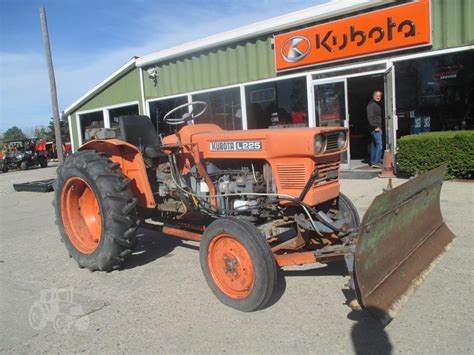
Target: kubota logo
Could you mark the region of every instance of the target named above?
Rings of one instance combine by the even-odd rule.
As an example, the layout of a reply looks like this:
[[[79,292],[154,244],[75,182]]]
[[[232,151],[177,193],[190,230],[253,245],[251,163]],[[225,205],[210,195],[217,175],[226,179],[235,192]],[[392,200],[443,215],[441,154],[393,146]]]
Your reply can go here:
[[[274,41],[276,70],[283,70],[336,60],[340,60],[363,55],[370,55],[388,51],[398,50],[409,47],[431,44],[431,34],[429,0],[414,0],[414,1],[367,13],[321,24],[287,33],[276,35]]]
[[[286,61],[291,63],[299,61],[306,57],[310,51],[311,47],[310,41],[306,37],[302,36],[295,36],[289,38],[282,44],[281,49],[281,55]]]

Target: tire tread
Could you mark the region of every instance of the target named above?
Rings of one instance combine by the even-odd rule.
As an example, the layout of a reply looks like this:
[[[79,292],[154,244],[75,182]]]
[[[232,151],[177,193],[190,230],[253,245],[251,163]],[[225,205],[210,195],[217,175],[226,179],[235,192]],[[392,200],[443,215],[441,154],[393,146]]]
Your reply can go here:
[[[137,241],[136,231],[138,227],[137,200],[133,195],[129,186],[130,180],[122,174],[119,164],[115,163],[108,159],[106,154],[90,150],[77,152],[67,159],[63,165],[57,169],[58,178],[56,182],[54,203],[56,215],[56,223],[59,227],[62,239],[68,249],[68,253],[76,260],[81,268],[86,268],[92,271],[100,270],[105,271],[111,271],[120,268],[135,246]],[[103,218],[103,230],[101,240],[98,249],[91,254],[82,254],[70,243],[62,222],[60,200],[61,188],[67,179],[77,173],[92,186],[100,205],[104,210],[102,214]]]

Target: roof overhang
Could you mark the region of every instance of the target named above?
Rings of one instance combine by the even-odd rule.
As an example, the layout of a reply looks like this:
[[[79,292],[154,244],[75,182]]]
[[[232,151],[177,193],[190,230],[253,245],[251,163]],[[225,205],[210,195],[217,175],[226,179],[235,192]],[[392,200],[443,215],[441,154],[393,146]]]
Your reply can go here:
[[[136,63],[137,57],[132,57],[129,61],[101,82],[89,91],[68,107],[64,111],[65,116],[85,102],[93,96],[102,90],[108,85],[117,79],[117,78],[126,73],[131,69],[136,67]]]
[[[172,59],[179,56],[186,55],[202,50],[243,40],[279,31],[317,21],[371,8],[396,1],[394,0],[334,0],[330,2],[291,13],[259,22],[243,27],[190,42],[168,49],[156,52],[139,58],[136,62],[137,67],[144,67],[152,65],[158,62]]]

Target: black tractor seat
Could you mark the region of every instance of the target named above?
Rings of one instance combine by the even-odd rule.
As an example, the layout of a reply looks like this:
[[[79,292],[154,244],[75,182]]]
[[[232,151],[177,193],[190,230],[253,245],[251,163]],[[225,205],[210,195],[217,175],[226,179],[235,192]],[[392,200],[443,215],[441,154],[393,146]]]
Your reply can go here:
[[[147,116],[142,115],[138,116],[119,116],[120,131],[122,139],[123,140],[137,147],[144,157],[155,158],[166,156],[161,149],[162,145],[159,137],[155,130],[150,118]]]

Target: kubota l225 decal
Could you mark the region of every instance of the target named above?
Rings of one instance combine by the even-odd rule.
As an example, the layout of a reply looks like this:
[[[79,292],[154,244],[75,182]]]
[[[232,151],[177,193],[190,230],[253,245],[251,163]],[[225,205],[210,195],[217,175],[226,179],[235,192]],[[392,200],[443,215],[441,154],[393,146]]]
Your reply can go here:
[[[295,31],[275,36],[276,70],[283,70],[330,61],[394,50],[415,46],[431,44],[430,11],[429,0],[416,1],[372,12]]]
[[[210,142],[210,151],[262,151],[262,142],[259,140],[254,140],[252,141],[224,141]]]

